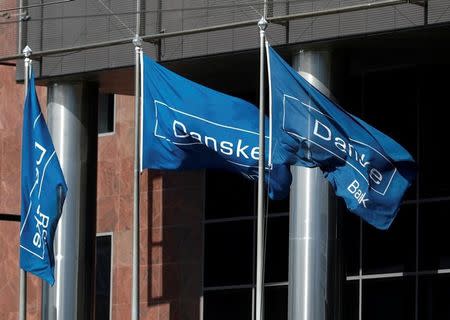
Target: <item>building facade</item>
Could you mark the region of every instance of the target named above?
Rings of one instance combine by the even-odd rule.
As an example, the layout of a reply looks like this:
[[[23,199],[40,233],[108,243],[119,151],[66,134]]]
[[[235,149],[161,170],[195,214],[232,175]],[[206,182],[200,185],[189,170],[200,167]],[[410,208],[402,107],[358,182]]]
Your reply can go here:
[[[334,298],[323,302],[327,319],[363,320],[380,319],[450,320],[450,252],[446,227],[450,220],[450,175],[446,169],[447,121],[446,117],[450,43],[450,3],[445,0],[430,0],[375,9],[313,17],[268,25],[268,39],[289,63],[301,51],[324,51],[331,55],[329,88],[341,106],[395,139],[413,155],[419,168],[415,182],[408,191],[396,218],[389,230],[380,232],[348,212],[341,201],[337,199],[336,248],[339,258],[329,273],[337,276],[338,284]],[[231,173],[210,170],[177,172],[146,170],[140,178],[140,319],[176,320],[251,319],[254,312],[256,250],[256,185]],[[83,259],[89,276],[84,288],[96,294],[87,300],[87,311],[78,319],[131,319],[131,303],[134,130],[134,48],[132,43],[44,56],[32,62],[38,79],[40,101],[44,111],[52,96],[46,92],[56,85],[82,84],[96,90],[95,103],[88,104],[98,117],[95,133],[88,132],[95,146],[90,148],[90,172],[84,179],[95,202],[87,199],[83,214],[95,218],[95,227],[86,227],[95,238],[95,251],[92,243],[83,248],[95,254],[95,264]],[[144,43],[144,52],[179,74],[217,90],[258,103],[258,28],[252,26],[169,38]],[[131,37],[135,34],[136,2],[80,0],[66,3],[33,6],[27,9],[28,20],[21,23],[21,39],[17,38],[19,23],[14,17],[0,19],[1,56],[15,55],[18,46],[29,45],[35,52]],[[20,165],[23,94],[23,68],[21,59],[0,64],[0,240],[0,319],[18,319],[19,292],[18,243],[20,203]],[[259,18],[261,4],[241,1],[181,0],[162,1],[146,0],[141,3],[141,35],[167,33]],[[268,202],[265,280],[265,319],[288,319],[289,257],[289,200]],[[269,17],[366,3],[361,1],[295,1],[269,1]],[[28,276],[27,319],[40,319],[42,312],[41,280]],[[17,7],[16,1],[6,1],[5,8]],[[42,3],[30,0],[25,4],[30,6]]]

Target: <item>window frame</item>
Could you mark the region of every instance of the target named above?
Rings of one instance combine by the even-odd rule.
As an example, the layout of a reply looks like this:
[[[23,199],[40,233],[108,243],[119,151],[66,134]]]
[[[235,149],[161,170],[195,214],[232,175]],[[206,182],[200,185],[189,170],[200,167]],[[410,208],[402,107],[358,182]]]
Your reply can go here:
[[[101,137],[113,135],[116,133],[116,111],[117,95],[114,93],[99,93],[99,98],[101,94],[102,95],[108,95],[106,96],[112,95],[113,97],[113,116],[112,131],[100,133],[99,131],[98,133],[98,137]]]

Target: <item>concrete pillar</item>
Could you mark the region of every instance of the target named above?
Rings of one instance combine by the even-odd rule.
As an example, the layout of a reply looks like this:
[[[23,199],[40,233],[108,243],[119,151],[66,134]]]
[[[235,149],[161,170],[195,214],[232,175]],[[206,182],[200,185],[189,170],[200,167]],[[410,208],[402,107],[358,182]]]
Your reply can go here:
[[[82,82],[68,83],[53,83],[49,85],[47,111],[49,128],[62,168],[68,187],[68,191],[61,218],[59,222],[54,242],[55,246],[55,285],[51,288],[46,284],[43,288],[43,302],[42,319],[58,320],[93,319],[95,248],[96,210],[97,122],[97,111],[98,91],[95,85]]]
[[[336,249],[338,248],[336,239],[337,233],[337,228],[335,198],[333,191],[319,168],[308,168],[293,166],[291,169],[293,176],[290,201],[289,251],[289,281],[288,304],[288,320],[318,320],[339,319],[339,297],[335,286],[339,281]],[[328,89],[330,76],[330,53],[326,51],[301,51],[293,57],[293,67],[307,80],[327,96],[331,95]]]

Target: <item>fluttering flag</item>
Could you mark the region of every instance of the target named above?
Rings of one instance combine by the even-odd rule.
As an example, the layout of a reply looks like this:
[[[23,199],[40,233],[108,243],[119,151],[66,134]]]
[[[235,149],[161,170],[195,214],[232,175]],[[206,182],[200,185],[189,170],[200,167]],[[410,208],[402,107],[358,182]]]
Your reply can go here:
[[[325,96],[302,77],[283,60],[271,47],[267,46],[270,83],[272,124],[271,151],[271,161],[274,165],[289,164],[310,167],[320,167],[325,176],[334,188],[336,194],[344,199],[348,209],[379,229],[387,229],[395,217],[405,192],[412,182],[416,173],[415,162],[409,153],[400,145],[389,137],[343,109]]]
[[[158,64],[144,54],[142,60],[143,72],[143,92],[141,169],[147,168],[172,170],[208,168],[223,169],[240,173],[252,180],[257,179],[258,175],[259,143],[258,109],[252,104],[241,99],[224,94],[191,81],[176,74]],[[286,197],[289,193],[291,178],[289,167],[282,165],[276,165],[270,175],[266,175],[269,187],[269,194],[271,198],[278,199]]]
[[[20,267],[26,271],[32,273],[46,281],[52,286],[54,283],[54,262],[53,239],[67,190],[66,184],[44,117],[43,117],[35,89],[34,75],[31,71],[24,107],[22,141],[21,193],[21,216],[20,239]]]

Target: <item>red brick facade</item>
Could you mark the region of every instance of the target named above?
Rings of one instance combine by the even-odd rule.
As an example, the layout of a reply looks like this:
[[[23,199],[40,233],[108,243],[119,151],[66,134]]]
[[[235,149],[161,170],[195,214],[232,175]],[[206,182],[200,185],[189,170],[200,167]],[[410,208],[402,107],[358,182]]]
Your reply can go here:
[[[202,229],[203,207],[203,174],[199,172],[169,173],[170,172],[144,171],[141,180],[140,266],[140,303],[141,319],[169,320],[184,319],[198,319],[202,286]],[[133,184],[134,108],[134,96],[116,96],[116,121],[114,134],[99,137],[98,148],[97,232],[113,232],[113,288],[112,309],[113,319],[129,319],[131,309],[132,237]]]

